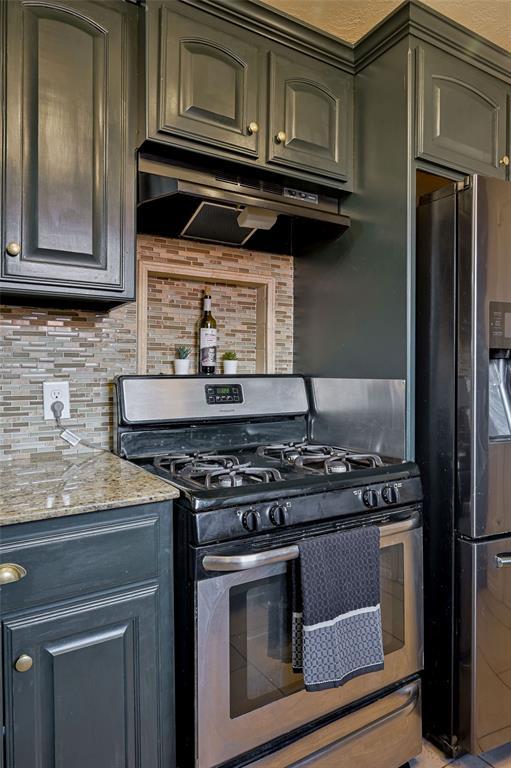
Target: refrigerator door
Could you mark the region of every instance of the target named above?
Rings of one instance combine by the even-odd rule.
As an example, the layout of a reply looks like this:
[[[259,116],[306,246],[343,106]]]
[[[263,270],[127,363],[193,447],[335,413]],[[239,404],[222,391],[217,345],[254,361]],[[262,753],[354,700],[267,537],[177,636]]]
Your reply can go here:
[[[511,436],[505,425],[506,412],[511,402],[510,380],[511,352],[511,182],[474,176],[471,185],[458,193],[458,306],[457,415],[458,531],[471,538],[511,532],[511,506],[507,501],[511,496]]]
[[[459,641],[458,670],[459,674],[458,703],[459,721],[458,736],[461,747],[475,754],[491,749],[511,741],[511,536],[486,542],[458,541],[460,598],[459,605]]]

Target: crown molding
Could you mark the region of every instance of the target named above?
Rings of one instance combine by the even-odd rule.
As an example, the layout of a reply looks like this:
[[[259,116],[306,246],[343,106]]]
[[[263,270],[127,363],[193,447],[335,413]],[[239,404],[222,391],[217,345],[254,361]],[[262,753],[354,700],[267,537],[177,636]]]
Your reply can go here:
[[[485,71],[506,81],[511,83],[511,53],[505,50],[452,20],[435,11],[418,0],[407,0],[355,44],[355,68],[357,72],[361,70],[386,50],[406,36],[411,36],[437,46]]]
[[[255,0],[180,0],[181,2],[207,12],[298,51],[315,57],[349,73],[354,73],[354,46],[326,33],[320,31],[304,23]]]
[[[406,0],[354,45],[312,27],[257,0],[180,0],[180,2],[198,8],[298,51],[312,56],[350,73],[361,71],[372,61],[408,35],[435,45],[507,82],[511,82],[511,53],[439,13],[418,0]]]

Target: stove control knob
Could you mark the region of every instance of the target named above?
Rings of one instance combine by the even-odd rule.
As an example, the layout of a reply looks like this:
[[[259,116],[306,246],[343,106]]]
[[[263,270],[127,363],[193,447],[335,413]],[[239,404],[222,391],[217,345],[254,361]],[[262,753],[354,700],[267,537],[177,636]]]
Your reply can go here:
[[[365,506],[369,508],[375,508],[378,504],[378,495],[376,491],[372,489],[368,489],[363,492],[362,499]]]
[[[397,488],[393,486],[384,486],[382,490],[382,498],[386,504],[396,504],[399,500],[399,492]]]
[[[255,509],[250,509],[244,512],[241,519],[243,527],[248,531],[252,532],[256,531],[259,527],[260,519],[259,514]]]
[[[276,504],[271,507],[269,511],[269,517],[272,524],[277,527],[283,526],[287,524],[288,520],[288,513],[286,508],[284,505]]]

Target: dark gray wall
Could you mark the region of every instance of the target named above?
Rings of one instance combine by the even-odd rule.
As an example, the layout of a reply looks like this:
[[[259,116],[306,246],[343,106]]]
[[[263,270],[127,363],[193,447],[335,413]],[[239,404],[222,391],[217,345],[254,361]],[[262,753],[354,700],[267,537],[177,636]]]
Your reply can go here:
[[[407,41],[404,40],[372,63],[356,76],[355,93],[356,176],[354,193],[346,198],[342,211],[352,217],[352,228],[335,242],[310,247],[297,243],[295,267],[295,372],[330,376],[407,378],[407,283],[409,276],[407,261],[407,90],[406,85]]]

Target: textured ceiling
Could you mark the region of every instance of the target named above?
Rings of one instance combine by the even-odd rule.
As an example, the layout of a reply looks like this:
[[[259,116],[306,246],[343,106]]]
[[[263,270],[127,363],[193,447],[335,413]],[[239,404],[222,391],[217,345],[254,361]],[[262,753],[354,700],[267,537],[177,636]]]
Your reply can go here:
[[[400,4],[402,0],[263,0],[264,3],[351,43],[355,42]],[[511,0],[424,0],[427,5],[511,52]]]

